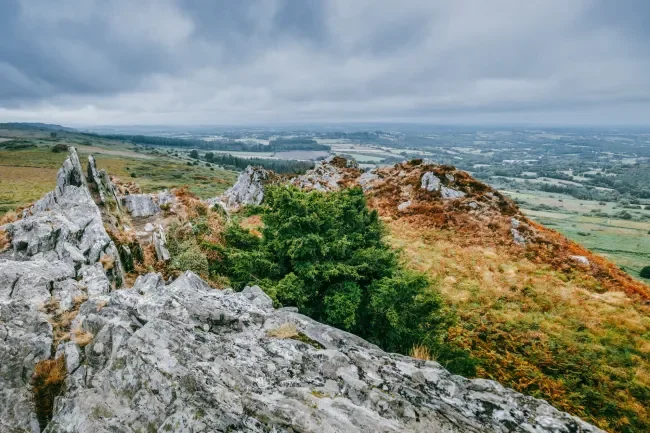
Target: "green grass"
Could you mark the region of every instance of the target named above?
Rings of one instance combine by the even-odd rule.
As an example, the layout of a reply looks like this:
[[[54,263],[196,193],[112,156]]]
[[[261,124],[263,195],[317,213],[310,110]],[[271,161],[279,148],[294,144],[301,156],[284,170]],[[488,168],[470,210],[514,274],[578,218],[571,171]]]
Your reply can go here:
[[[96,157],[98,167],[126,182],[134,181],[146,192],[151,192],[185,186],[193,193],[202,198],[213,197],[220,194],[235,182],[238,173],[214,167],[208,167],[204,164],[188,166],[186,161],[153,153],[145,154],[136,152],[126,144],[101,140],[87,140],[87,137],[76,134],[65,133],[64,137],[53,140],[43,134],[20,131],[14,135],[25,143],[39,146],[21,150],[7,150],[0,147],[0,215],[20,207],[29,205],[54,188],[56,181],[56,173],[67,156],[65,152],[57,153],[51,152],[51,146],[58,143],[76,146],[84,167],[87,155],[92,154]],[[0,131],[0,137],[7,137],[11,131]]]
[[[601,255],[605,256],[635,278],[648,282],[649,280],[640,278],[639,273],[644,266],[650,265],[650,221],[640,221],[624,220],[592,214],[593,209],[608,215],[615,215],[624,210],[614,202],[601,204],[597,201],[581,200],[566,195],[530,190],[520,190],[519,192],[503,191],[509,196],[519,201],[523,212],[528,216],[540,223],[561,233],[570,239]],[[628,210],[637,217],[650,214],[649,210]],[[548,206],[548,210],[531,210],[540,205]]]

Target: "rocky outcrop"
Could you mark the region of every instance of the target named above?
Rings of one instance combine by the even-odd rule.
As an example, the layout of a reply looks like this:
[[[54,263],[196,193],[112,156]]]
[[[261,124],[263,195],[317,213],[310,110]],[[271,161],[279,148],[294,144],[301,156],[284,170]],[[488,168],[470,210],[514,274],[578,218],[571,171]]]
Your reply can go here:
[[[302,189],[322,191],[336,191],[341,188],[340,183],[344,177],[339,167],[329,163],[329,161],[324,161],[317,163],[314,169],[310,170],[305,174],[296,177],[291,180],[292,184]]]
[[[122,279],[122,272],[116,248],[104,228],[100,212],[93,200],[87,186],[82,168],[74,148],[70,148],[70,154],[57,174],[57,184],[55,190],[47,194],[30,208],[21,219],[4,227],[11,239],[12,249],[10,255],[13,260],[44,260],[53,262],[59,260],[71,265],[77,270],[83,265],[93,264],[105,255],[114,258],[115,264],[108,276],[119,285]]]
[[[171,258],[167,245],[164,229],[159,223],[152,233],[152,243],[153,243],[157,258],[159,261],[168,262]]]
[[[67,380],[65,393],[59,397],[48,432],[168,431],[185,432],[229,431],[396,432],[595,432],[599,430],[536,399],[524,396],[487,380],[469,380],[452,375],[438,364],[387,353],[355,336],[316,322],[289,309],[274,309],[271,300],[258,287],[249,287],[238,293],[213,289],[194,274],[187,272],[171,284],[166,284],[160,275],[150,274],[138,278],[133,288],[113,292],[100,310],[93,299],[82,305],[78,318],[84,330],[95,336],[91,343],[77,352],[80,358]],[[273,337],[273,331],[283,326],[295,330],[282,338]]]
[[[152,194],[133,194],[122,197],[122,203],[132,217],[147,217],[152,216],[160,212],[160,208]]]
[[[258,205],[262,203],[264,196],[264,184],[269,178],[269,172],[261,167],[248,166],[245,170],[238,178],[237,182],[220,197],[208,201],[211,206],[218,205],[222,207],[227,211],[234,211],[245,205]]]
[[[58,172],[56,189],[45,196],[24,213],[22,219],[3,227],[10,235],[11,249],[1,254],[0,261],[0,432],[39,432],[44,427],[42,417],[37,416],[30,385],[33,371],[37,364],[52,357],[54,350],[56,317],[73,317],[72,310],[86,298],[95,299],[105,295],[122,281],[121,265],[114,245],[104,229],[100,213],[91,196],[75,150],[70,148],[70,155]],[[107,264],[106,269],[98,262],[101,258]]]

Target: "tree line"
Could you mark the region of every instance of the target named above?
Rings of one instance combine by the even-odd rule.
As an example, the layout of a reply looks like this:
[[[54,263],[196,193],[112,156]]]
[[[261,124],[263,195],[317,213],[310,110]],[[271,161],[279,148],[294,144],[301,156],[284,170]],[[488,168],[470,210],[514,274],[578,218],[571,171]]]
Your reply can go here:
[[[206,150],[231,151],[262,152],[275,152],[301,150],[318,151],[330,151],[330,146],[319,144],[314,139],[300,137],[280,138],[270,141],[268,145],[254,142],[244,142],[232,140],[222,140],[208,141],[200,139],[194,139],[141,135],[107,134],[84,133],[84,135],[99,138],[127,141],[137,144],[153,146],[159,146],[183,148],[192,148]]]

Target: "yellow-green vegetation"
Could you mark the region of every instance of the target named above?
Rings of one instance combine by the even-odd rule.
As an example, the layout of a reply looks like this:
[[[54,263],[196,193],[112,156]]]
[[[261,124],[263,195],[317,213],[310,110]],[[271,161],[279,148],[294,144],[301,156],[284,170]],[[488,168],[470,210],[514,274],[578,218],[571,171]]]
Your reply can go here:
[[[623,432],[650,431],[650,330],[650,306],[619,291],[605,291],[594,279],[577,272],[565,273],[515,254],[506,246],[487,247],[459,241],[463,235],[450,230],[426,229],[397,219],[389,224],[391,244],[402,249],[409,259],[410,266],[429,275],[434,287],[456,310],[459,317],[458,325],[449,330],[448,343],[467,350],[477,362],[477,376],[496,380],[523,393],[548,400],[555,406],[596,424],[608,431]],[[435,358],[440,354],[430,353]]]
[[[90,141],[80,142],[80,138],[71,139],[59,138],[55,140],[28,136],[20,139],[20,143],[30,146],[18,149],[13,149],[0,146],[0,214],[31,204],[53,188],[56,183],[56,173],[67,156],[66,152],[55,153],[50,150],[57,144],[76,145],[82,159],[89,154],[94,154],[100,167],[105,168],[109,173],[125,182],[135,180],[144,192],[152,192],[167,188],[187,186],[191,192],[202,198],[213,197],[220,194],[232,184],[237,176],[236,172],[220,169],[214,166],[209,167],[204,163],[197,165],[187,165],[187,161],[161,155],[148,155],[137,153],[121,144],[112,145],[106,142],[94,142],[90,146]],[[78,134],[70,136],[77,138]]]

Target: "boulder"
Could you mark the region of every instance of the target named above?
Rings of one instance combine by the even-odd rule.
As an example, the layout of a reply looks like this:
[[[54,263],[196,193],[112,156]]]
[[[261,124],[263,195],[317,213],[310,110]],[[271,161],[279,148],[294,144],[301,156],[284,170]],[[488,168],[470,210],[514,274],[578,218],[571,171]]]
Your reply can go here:
[[[362,173],[357,180],[357,182],[362,188],[364,192],[371,190],[375,181],[379,179],[379,177],[376,173],[374,169],[369,171]]]
[[[433,172],[427,172],[422,176],[421,183],[421,189],[424,189],[428,191],[435,191],[439,190],[441,185],[440,180]]]
[[[443,186],[442,186],[440,190],[441,192],[441,197],[444,199],[455,199],[465,197],[466,194],[464,192]]]
[[[261,167],[248,166],[243,173],[240,174],[236,183],[223,194],[222,196],[215,200],[209,201],[209,204],[213,206],[219,203],[223,203],[224,208],[228,211],[234,211],[245,205],[258,205],[262,203],[264,196],[264,183],[269,177],[269,172]]]
[[[332,164],[326,160],[317,163],[314,169],[308,171],[303,175],[297,176],[291,180],[291,184],[305,190],[313,190],[325,192],[330,191],[338,191],[340,188],[339,182],[343,180],[343,174],[340,167]],[[344,168],[347,164],[346,162],[343,164]]]
[[[167,247],[167,243],[165,235],[164,228],[160,225],[158,225],[152,234],[152,241],[158,260],[165,262],[169,261],[171,257]]]
[[[155,200],[153,194],[133,194],[122,197],[122,201],[124,206],[133,217],[147,217],[155,215],[160,212],[161,209]]]

